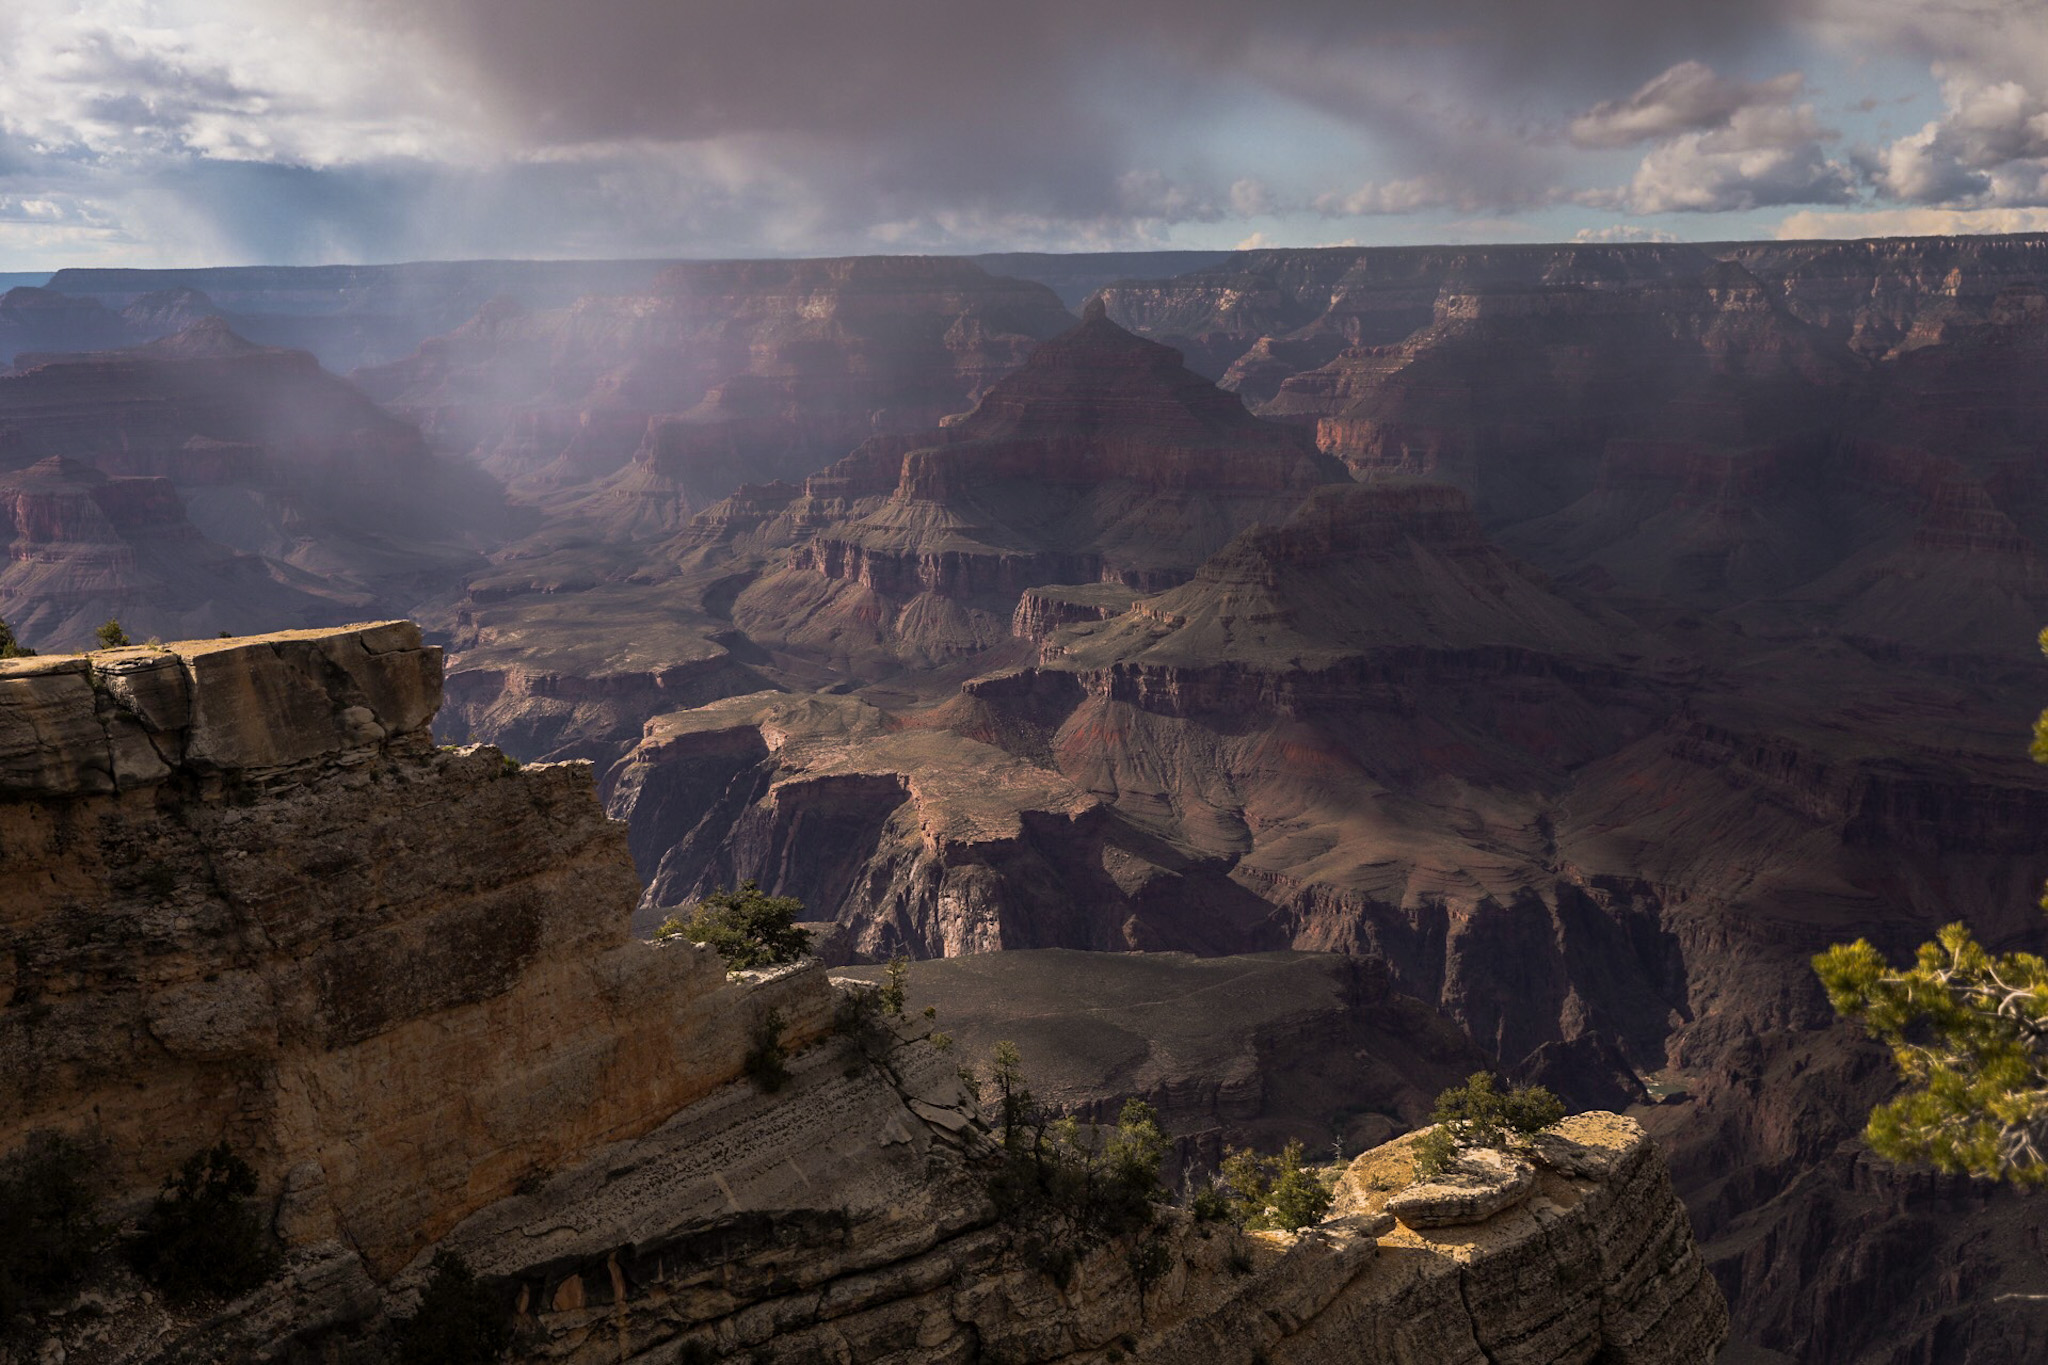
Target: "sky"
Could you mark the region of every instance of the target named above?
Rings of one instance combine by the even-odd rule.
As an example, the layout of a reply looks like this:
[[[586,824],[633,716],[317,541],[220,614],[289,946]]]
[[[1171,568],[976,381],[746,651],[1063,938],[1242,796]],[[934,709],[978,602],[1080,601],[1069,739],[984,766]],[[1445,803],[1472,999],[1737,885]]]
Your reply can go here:
[[[679,0],[5,0],[0,6],[0,273],[70,266],[360,262],[487,257],[692,257],[1574,240],[1682,240],[2048,230],[2048,0]]]

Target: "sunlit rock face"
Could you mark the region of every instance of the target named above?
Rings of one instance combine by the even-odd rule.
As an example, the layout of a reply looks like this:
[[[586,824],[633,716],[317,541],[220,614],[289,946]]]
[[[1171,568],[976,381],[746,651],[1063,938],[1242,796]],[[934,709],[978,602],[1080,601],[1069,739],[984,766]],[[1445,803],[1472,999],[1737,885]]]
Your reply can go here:
[[[1441,296],[1479,290],[1561,288],[1628,293],[1698,278],[1718,262],[1733,262],[1755,277],[1796,317],[1857,354],[1875,358],[1909,345],[1953,321],[1982,321],[2002,289],[2048,279],[2048,243],[2040,235],[1991,235],[1839,241],[1667,244],[1273,249],[1238,252],[1225,260],[1175,277],[1109,285],[1099,291],[1113,318],[1134,330],[1184,349],[1199,372],[1216,379],[1242,364],[1230,387],[1276,368],[1297,373],[1328,361],[1333,348],[1397,345],[1434,321]],[[1267,393],[1247,391],[1248,401],[1264,401]]]
[[[1113,319],[1135,331],[1182,348],[1196,371],[1218,380],[1241,361],[1246,375],[1262,362],[1310,368],[1327,360],[1334,349],[1395,344],[1432,322],[1441,293],[1505,287],[1564,287],[1624,291],[1700,273],[1714,258],[1700,247],[1677,245],[1512,246],[1289,249],[1240,252],[1222,263],[1172,279],[1113,285],[1099,292]],[[1287,345],[1252,355],[1263,338]]]
[[[441,658],[407,622],[0,662],[0,822],[11,882],[0,932],[10,967],[0,990],[0,1150],[43,1127],[79,1131],[102,1143],[115,1206],[131,1208],[193,1150],[227,1139],[257,1167],[287,1246],[341,1239],[381,1279],[471,1211],[506,1195],[531,1172],[647,1129],[738,1074],[750,1027],[778,1003],[799,1039],[817,1034],[831,1010],[822,979],[794,980],[765,994],[728,988],[717,957],[690,944],[650,947],[626,932],[637,887],[621,827],[604,819],[584,766],[518,768],[493,750],[438,751],[427,728],[440,702]]]

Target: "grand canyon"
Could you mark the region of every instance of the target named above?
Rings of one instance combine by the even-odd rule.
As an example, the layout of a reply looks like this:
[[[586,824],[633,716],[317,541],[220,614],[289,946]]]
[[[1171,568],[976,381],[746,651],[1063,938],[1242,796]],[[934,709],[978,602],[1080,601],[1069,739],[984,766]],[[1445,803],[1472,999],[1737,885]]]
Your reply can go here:
[[[2014,1191],[1877,1160],[1858,1134],[1895,1082],[1886,1054],[1832,1014],[1808,960],[1858,936],[1898,956],[1959,917],[1997,949],[2040,947],[2048,776],[2027,759],[2048,613],[2048,235],[1827,242],[1286,250],[1087,257],[906,257],[349,271],[347,310],[303,306],[334,282],[292,268],[68,272],[0,298],[0,498],[9,546],[0,615],[35,656],[0,662],[0,846],[6,853],[0,1148],[54,1127],[94,1132],[130,1216],[184,1154],[225,1137],[250,1158],[281,1267],[262,1290],[205,1319],[125,1289],[33,1330],[19,1360],[356,1359],[450,1248],[517,1308],[519,1358],[575,1360],[1710,1360],[1774,1362],[2032,1361],[2048,1343],[2037,1215]],[[1242,1250],[1175,1223],[1174,1273],[1156,1291],[1108,1256],[1059,1289],[1010,1260],[975,1174],[989,1131],[955,1072],[1009,1040],[1056,1111],[1106,1125],[1133,1099],[1157,1112],[1181,1183],[1204,1179],[1231,1148],[1336,1150],[1346,1172],[1322,1229]],[[1437,1233],[1395,1222],[1376,1173],[1445,1089],[1479,1069],[1552,1089],[1575,1111],[1523,1209]],[[734,974],[660,925],[742,882],[801,901],[814,955],[798,968]],[[834,1013],[906,958],[911,1002],[883,1062],[845,1066]],[[767,1020],[795,1079],[761,1094],[741,1064]],[[84,653],[109,617],[144,644]]]

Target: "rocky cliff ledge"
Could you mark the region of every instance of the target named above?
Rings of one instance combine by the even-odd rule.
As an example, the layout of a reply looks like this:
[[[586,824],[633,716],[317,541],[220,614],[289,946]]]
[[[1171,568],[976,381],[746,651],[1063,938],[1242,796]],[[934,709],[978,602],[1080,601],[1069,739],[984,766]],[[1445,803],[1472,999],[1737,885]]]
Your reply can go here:
[[[460,1217],[508,1193],[533,1170],[649,1128],[737,1075],[754,1018],[779,1005],[795,1036],[816,1034],[830,1008],[823,979],[729,988],[716,957],[687,946],[656,948],[629,937],[626,911],[638,893],[622,827],[603,818],[586,765],[516,766],[493,749],[437,750],[427,726],[441,700],[441,659],[409,622],[0,662],[0,837],[9,883],[0,903],[0,1152],[41,1127],[89,1133],[105,1142],[118,1195],[136,1203],[193,1150],[226,1139],[248,1156],[277,1200],[277,1230],[288,1245],[341,1238],[381,1277],[397,1269]]]
[[[1407,1184],[1410,1138],[1354,1161],[1332,1217],[1299,1235],[1248,1234],[1170,1214],[1166,1273],[1141,1292],[1124,1247],[1112,1245],[1083,1261],[1063,1287],[1020,1263],[972,1171],[984,1137],[953,1080],[950,1057],[906,1035],[881,1080],[822,1047],[796,1063],[790,1088],[772,1099],[739,1087],[690,1108],[656,1133],[465,1224],[450,1239],[469,1259],[516,1284],[526,1358],[572,1363],[744,1360],[762,1365],[976,1362],[1167,1365],[1548,1365],[1552,1362],[1705,1365],[1726,1336],[1726,1311],[1654,1147],[1632,1119],[1585,1114],[1559,1125],[1507,1198],[1415,1228],[1396,1222],[1383,1189]]]
[[[272,1282],[210,1316],[172,1313],[117,1272],[64,1313],[34,1323],[27,1358],[75,1364],[367,1358],[386,1313],[406,1310],[436,1248],[454,1248],[503,1296],[523,1360],[816,1362],[1376,1362],[1706,1362],[1724,1334],[1725,1313],[1653,1147],[1629,1120],[1581,1117],[1483,1221],[1404,1232],[1372,1201],[1397,1184],[1383,1155],[1353,1169],[1338,1216],[1297,1237],[1260,1237],[1167,1214],[1165,1272],[1141,1290],[1124,1247],[1104,1246],[1063,1285],[1026,1266],[986,1192],[991,1143],[948,1051],[919,1018],[880,1032],[829,1028],[841,992],[815,963],[729,977],[705,949],[629,937],[636,885],[623,827],[604,818],[586,765],[516,766],[492,748],[436,749],[427,726],[439,702],[440,655],[402,622],[0,664],[0,837],[9,879],[0,928],[0,1154],[45,1128],[92,1138],[106,1155],[118,1205],[132,1210],[178,1160],[225,1137],[252,1160],[285,1258]],[[773,1018],[789,1057],[787,1086],[767,1094],[740,1077]]]

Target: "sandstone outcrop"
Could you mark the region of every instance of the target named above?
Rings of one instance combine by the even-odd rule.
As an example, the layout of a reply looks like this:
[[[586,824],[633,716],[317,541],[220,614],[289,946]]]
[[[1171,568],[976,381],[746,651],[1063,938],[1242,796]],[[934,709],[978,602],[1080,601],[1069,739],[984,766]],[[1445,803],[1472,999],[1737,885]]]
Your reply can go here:
[[[12,885],[0,925],[10,966],[0,989],[0,1146],[12,1149],[28,1131],[57,1126],[104,1141],[114,1192],[131,1206],[191,1151],[227,1138],[257,1166],[288,1245],[340,1239],[385,1277],[466,1214],[508,1194],[534,1170],[647,1129],[737,1075],[753,1021],[779,1007],[794,1043],[818,1033],[830,1015],[830,993],[816,973],[730,987],[715,957],[688,944],[651,946],[628,937],[624,914],[637,892],[622,830],[601,818],[587,768],[517,768],[493,750],[437,751],[427,727],[440,700],[440,657],[407,622],[0,663],[0,831]],[[617,918],[585,913],[593,899],[622,906]]]
[[[1518,1196],[1491,1214],[1432,1227],[1402,1225],[1381,1237],[1379,1264],[1386,1265],[1404,1252],[1435,1253],[1451,1265],[1418,1254],[1412,1264],[1417,1299],[1430,1297],[1434,1278],[1455,1266],[1458,1293],[1473,1315],[1475,1341],[1470,1346],[1441,1338],[1406,1358],[1499,1362],[1565,1358],[1635,1360],[1713,1355],[1726,1332],[1726,1308],[1686,1234],[1685,1220],[1653,1146],[1633,1119],[1596,1112],[1569,1117],[1547,1133],[1532,1163],[1514,1158]],[[1411,1199],[1412,1149],[1418,1133],[1365,1154],[1353,1162],[1338,1186],[1335,1217],[1371,1217]],[[1590,1294],[1578,1289],[1576,1268],[1599,1263],[1603,1288]],[[1415,1315],[1410,1331],[1432,1332],[1434,1315],[1413,1299],[1401,1305]],[[1399,1330],[1400,1318],[1390,1314],[1379,1331]],[[1539,1228],[1547,1251],[1532,1258]],[[1627,1285],[1620,1295],[1604,1286]]]
[[[1250,1239],[1177,1220],[1166,1226],[1170,1269],[1156,1287],[1140,1291],[1114,1249],[1086,1260],[1063,1289],[1007,1260],[1002,1230],[976,1219],[977,1191],[932,1180],[930,1155],[973,1143],[955,1108],[915,1098],[940,1083],[913,1060],[898,1085],[918,1119],[892,1139],[887,1114],[861,1109],[853,1086],[813,1064],[785,1105],[830,1106],[842,1125],[826,1140],[840,1178],[817,1230],[776,1242],[764,1211],[816,1206],[795,1172],[818,1140],[774,1121],[757,1098],[700,1107],[613,1161],[627,1185],[598,1195],[599,1168],[559,1178],[537,1197],[461,1228],[451,1240],[482,1262],[504,1245],[556,1253],[546,1270],[521,1281],[539,1359],[652,1361],[678,1350],[775,1362],[1005,1360],[1325,1365],[1392,1360],[1460,1362],[1707,1362],[1726,1333],[1726,1313],[1651,1146],[1631,1121],[1590,1113],[1563,1125],[1577,1146],[1605,1161],[1605,1170],[1547,1171],[1525,1206],[1471,1227],[1410,1233],[1367,1207],[1347,1211],[1295,1237]],[[694,1198],[703,1235],[663,1240],[618,1222],[619,1210],[656,1189],[669,1209]],[[753,1139],[717,1173],[700,1163],[707,1139],[740,1130]],[[610,1244],[590,1225],[609,1221]]]
[[[1385,1211],[1411,1230],[1428,1230],[1480,1223],[1528,1198],[1536,1188],[1536,1170],[1531,1163],[1509,1154],[1486,1149],[1460,1154],[1446,1173],[1421,1180],[1385,1201]]]

